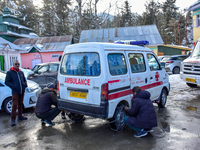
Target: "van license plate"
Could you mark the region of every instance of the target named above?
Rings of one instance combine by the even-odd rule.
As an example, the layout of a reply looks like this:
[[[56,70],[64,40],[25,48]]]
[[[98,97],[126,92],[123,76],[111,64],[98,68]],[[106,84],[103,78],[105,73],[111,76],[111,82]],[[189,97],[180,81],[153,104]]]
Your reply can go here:
[[[196,83],[196,80],[191,78],[186,78],[186,81],[192,82]]]
[[[87,98],[87,93],[78,92],[70,91],[70,97],[73,97],[85,99]]]

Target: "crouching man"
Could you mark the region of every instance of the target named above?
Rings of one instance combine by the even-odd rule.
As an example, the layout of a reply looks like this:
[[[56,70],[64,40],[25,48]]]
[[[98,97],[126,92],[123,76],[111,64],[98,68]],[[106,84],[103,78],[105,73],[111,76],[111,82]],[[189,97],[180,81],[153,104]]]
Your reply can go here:
[[[138,133],[134,134],[135,137],[139,137],[146,136],[147,134],[147,132],[152,132],[153,130],[152,128],[156,126],[157,126],[157,118],[155,110],[151,100],[150,99],[150,93],[147,91],[142,91],[140,87],[138,86],[137,86],[132,89],[133,94],[133,98],[131,102],[131,108],[125,107],[124,108],[125,111],[127,112],[128,116],[125,116],[124,121],[125,119],[125,123],[131,128],[137,132]]]
[[[62,111],[57,108],[57,100],[56,87],[57,86],[52,83],[49,83],[46,88],[44,88],[38,98],[37,103],[35,109],[35,113],[38,118],[42,120],[41,121],[42,124],[45,123],[51,126],[52,126],[56,125],[52,123],[52,120]],[[52,109],[51,105],[55,105],[56,107],[53,107]]]

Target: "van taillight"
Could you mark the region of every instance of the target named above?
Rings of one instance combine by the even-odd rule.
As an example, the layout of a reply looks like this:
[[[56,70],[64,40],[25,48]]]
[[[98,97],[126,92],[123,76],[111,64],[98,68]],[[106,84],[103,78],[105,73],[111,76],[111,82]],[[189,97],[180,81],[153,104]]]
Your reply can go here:
[[[57,96],[59,97],[60,96],[59,85],[59,81],[57,79]]]
[[[175,61],[168,61],[165,63],[173,63]]]
[[[102,84],[101,89],[101,101],[107,101],[108,99],[108,83],[104,83],[106,84]]]

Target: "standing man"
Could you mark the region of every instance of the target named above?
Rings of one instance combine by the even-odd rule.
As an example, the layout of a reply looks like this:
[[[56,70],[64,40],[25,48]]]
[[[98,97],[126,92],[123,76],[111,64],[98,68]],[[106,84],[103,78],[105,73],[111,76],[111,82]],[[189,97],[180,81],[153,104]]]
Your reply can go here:
[[[137,86],[132,89],[133,94],[133,98],[131,102],[132,106],[130,107],[132,108],[124,107],[125,112],[126,111],[128,115],[129,116],[125,116],[124,120],[127,125],[137,132],[138,133],[134,134],[135,137],[139,137],[146,136],[147,134],[147,132],[153,132],[153,127],[157,126],[157,118],[155,110],[152,102],[150,99],[150,93],[147,91],[142,91],[140,87],[138,86]]]
[[[35,113],[38,118],[42,120],[41,121],[42,124],[45,123],[51,126],[55,126],[54,125],[52,122],[53,119],[59,114],[61,110],[58,109],[57,106],[57,100],[56,85],[55,85],[52,83],[48,83],[46,88],[44,88],[38,98],[37,103],[35,109]],[[52,108],[51,105],[52,105],[56,106],[56,107]]]
[[[11,88],[12,90],[12,104],[11,121],[11,126],[15,126],[16,115],[16,111],[18,108],[18,120],[27,120],[27,118],[23,116],[22,115],[23,109],[23,105],[24,93],[27,86],[27,82],[25,78],[24,74],[19,68],[20,64],[19,61],[15,60],[13,64],[13,67],[8,71],[6,75],[5,84]]]

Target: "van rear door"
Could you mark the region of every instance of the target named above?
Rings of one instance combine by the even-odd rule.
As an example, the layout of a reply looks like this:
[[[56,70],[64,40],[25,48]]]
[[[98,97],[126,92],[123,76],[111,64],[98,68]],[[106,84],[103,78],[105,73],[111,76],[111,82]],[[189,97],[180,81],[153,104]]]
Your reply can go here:
[[[66,100],[74,102],[91,104],[94,105],[100,105],[100,101],[101,85],[104,79],[102,74],[101,73],[100,58],[98,53],[89,51],[88,48],[86,50],[82,49],[80,50],[84,52],[80,52],[68,53],[64,55],[61,63],[60,72],[58,79],[60,83],[59,85],[60,97],[62,100]]]

